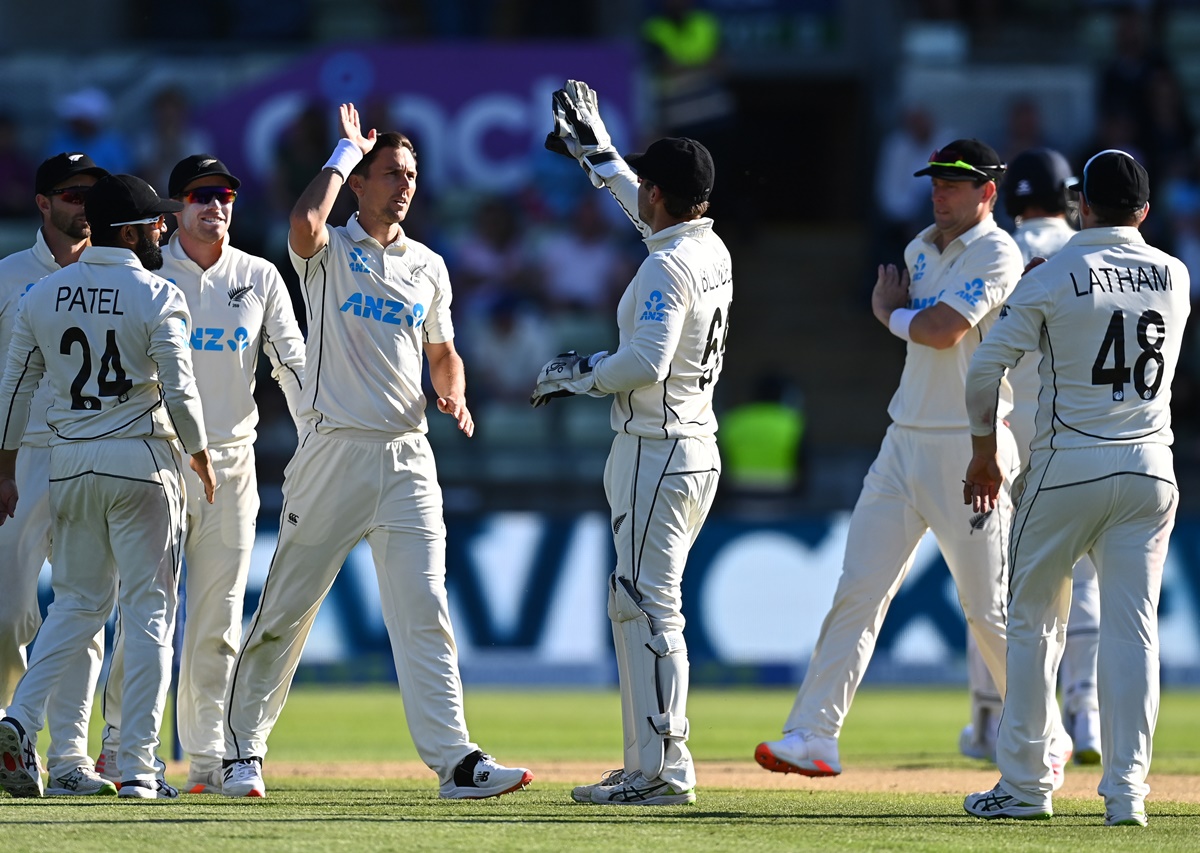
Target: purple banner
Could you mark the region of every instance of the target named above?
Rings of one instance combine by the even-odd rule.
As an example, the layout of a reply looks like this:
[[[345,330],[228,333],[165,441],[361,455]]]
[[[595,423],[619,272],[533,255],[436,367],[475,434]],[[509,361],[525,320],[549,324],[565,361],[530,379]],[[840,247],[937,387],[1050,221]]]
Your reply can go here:
[[[417,146],[422,185],[431,189],[466,187],[496,192],[514,190],[531,180],[534,158],[552,156],[542,148],[545,135],[552,128],[551,93],[569,78],[583,80],[598,91],[604,119],[618,149],[627,150],[639,141],[633,130],[636,57],[631,47],[619,44],[465,43],[336,47],[310,54],[259,82],[236,91],[197,110],[199,121],[213,133],[217,156],[256,194],[271,186],[280,162],[296,158],[315,172],[329,152],[310,168],[311,151],[299,152],[305,137],[296,133],[296,121],[309,109],[324,122],[329,150],[337,137],[337,104],[355,102],[367,127],[405,132]],[[281,155],[281,148],[294,145],[298,150]]]

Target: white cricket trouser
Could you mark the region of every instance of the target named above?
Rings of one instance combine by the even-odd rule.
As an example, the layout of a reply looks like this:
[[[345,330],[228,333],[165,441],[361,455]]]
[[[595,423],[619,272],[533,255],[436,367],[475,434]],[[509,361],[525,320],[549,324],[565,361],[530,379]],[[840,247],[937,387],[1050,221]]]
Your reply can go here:
[[[178,731],[182,747],[202,771],[219,767],[224,751],[224,702],[234,658],[241,642],[243,605],[254,542],[259,502],[253,445],[240,445],[226,448],[209,447],[218,488],[213,505],[208,503],[198,482],[186,489],[187,524],[184,543],[185,589],[183,634],[176,702]],[[103,699],[106,749],[119,747],[124,663],[124,626],[119,623]]]
[[[604,472],[605,491],[610,507],[618,577],[629,578],[640,597],[639,606],[648,615],[653,633],[684,630],[681,587],[688,554],[706,519],[715,496],[721,465],[715,438],[655,439],[619,434],[614,439]],[[684,740],[666,737],[664,766],[659,778],[684,791],[696,785],[694,762]],[[620,684],[626,769],[638,768],[636,720],[638,714],[632,691],[643,687],[640,683],[628,682]],[[685,656],[684,665],[675,672],[682,684],[659,685],[670,694],[654,698],[651,704],[680,717],[686,717],[687,669]]]
[[[0,597],[0,709],[8,705],[18,682],[26,668],[26,646],[33,641],[42,623],[37,594],[38,575],[51,550],[52,528],[49,493],[50,448],[23,446],[18,453],[16,467],[19,501],[15,516],[0,526],[0,587],[5,591]],[[88,763],[87,721],[93,700],[92,693],[82,694],[86,684],[96,685],[102,663],[103,649],[103,627],[67,668],[61,682],[50,691],[46,718],[51,739],[46,762],[52,775],[64,773]]]
[[[182,482],[179,456],[168,442],[156,439],[106,439],[52,447],[50,503],[56,518],[52,580],[55,596],[38,637],[26,676],[21,680],[10,711],[32,734],[43,728],[46,699],[103,627],[118,600],[126,619],[125,731],[118,760],[123,780],[155,778],[154,757],[170,675],[171,640],[176,604],[176,587],[182,548]],[[77,688],[89,701],[96,685],[94,680]]]
[[[783,732],[805,729],[821,737],[838,737],[874,650],[878,633],[891,602],[911,568],[917,546],[927,530],[932,530],[954,581],[967,623],[1003,696],[1005,677],[1005,572],[1011,506],[1007,486],[1001,489],[998,509],[981,517],[962,501],[962,478],[972,454],[967,430],[934,430],[903,428],[893,424],[888,430],[879,453],[865,478],[863,489],[851,517],[842,572],[830,611],[825,618],[806,673]],[[997,432],[1002,470],[1011,470],[1016,449],[1006,428]]]
[[[445,783],[461,760],[478,748],[469,738],[463,711],[461,682],[445,587],[445,529],[434,457],[424,434],[375,441],[309,432],[305,433],[285,472],[279,539],[250,629],[235,660],[226,703],[225,760],[266,755],[268,737],[282,709],[305,642],[320,607],[352,547],[365,538],[375,561],[385,625],[389,633],[409,731],[420,757]],[[352,726],[353,713],[339,723]]]
[[[1063,692],[1063,710],[1065,714],[1077,714],[1098,708],[1096,681],[1099,613],[1099,591],[1095,567],[1085,554],[1073,569],[1072,595],[1068,621],[1068,628],[1060,675]],[[1000,695],[975,643],[967,641],[968,684],[972,706],[972,720],[977,726],[984,713],[997,713],[1001,704]],[[1022,471],[1028,464],[1029,446],[1035,434],[1033,413],[1037,411],[1035,406],[1022,410],[1021,416],[1010,415],[1009,422],[1020,457],[1019,464]]]
[[[999,734],[997,755],[1003,789],[1023,802],[1049,805],[1053,786],[1048,747],[1056,708],[1055,677],[1065,641],[1072,566],[1083,553],[1090,553],[1098,573],[1101,607],[1098,677],[1104,769],[1099,789],[1110,813],[1122,814],[1143,809],[1159,702],[1159,667],[1157,611],[1163,569],[1178,502],[1170,449],[1159,444],[1036,452],[1033,456],[1013,527],[1008,634],[1008,668],[1025,676],[1010,683]]]

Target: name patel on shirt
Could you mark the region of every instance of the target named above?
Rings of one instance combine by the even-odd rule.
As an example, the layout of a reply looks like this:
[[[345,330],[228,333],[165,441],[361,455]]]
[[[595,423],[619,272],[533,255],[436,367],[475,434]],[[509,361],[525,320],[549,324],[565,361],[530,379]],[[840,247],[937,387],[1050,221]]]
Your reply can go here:
[[[1169,268],[1165,267],[1161,270],[1153,266],[1147,268],[1139,266],[1135,268],[1101,267],[1088,269],[1088,285],[1082,289],[1080,282],[1073,273],[1070,273],[1076,297],[1090,296],[1094,290],[1098,290],[1104,293],[1121,292],[1137,293],[1144,289],[1155,291],[1173,290]]]
[[[118,308],[119,290],[112,288],[58,287],[54,311],[66,310],[70,311],[79,310],[85,313],[96,314],[123,315],[123,311]]]

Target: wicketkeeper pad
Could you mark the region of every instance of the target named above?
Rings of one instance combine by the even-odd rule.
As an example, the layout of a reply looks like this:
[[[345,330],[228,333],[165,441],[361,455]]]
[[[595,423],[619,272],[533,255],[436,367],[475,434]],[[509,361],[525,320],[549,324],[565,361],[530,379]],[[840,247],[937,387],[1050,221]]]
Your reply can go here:
[[[633,728],[637,738],[638,767],[647,779],[659,778],[664,766],[667,739],[687,741],[689,730],[686,708],[688,681],[686,646],[682,630],[653,634],[649,617],[640,607],[630,581],[614,573],[610,578],[608,613],[612,622],[617,661],[622,683],[628,685],[633,713]]]

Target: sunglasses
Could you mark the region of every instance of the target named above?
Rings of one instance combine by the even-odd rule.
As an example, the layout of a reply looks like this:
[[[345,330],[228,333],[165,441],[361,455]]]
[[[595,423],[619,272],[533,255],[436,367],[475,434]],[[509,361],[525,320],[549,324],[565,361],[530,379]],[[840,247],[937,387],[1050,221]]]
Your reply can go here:
[[[223,205],[232,203],[237,198],[237,191],[227,187],[201,187],[182,194],[181,198],[190,204],[208,205],[214,200]]]
[[[134,220],[125,221],[112,223],[112,227],[116,227],[128,225],[147,225],[152,224],[161,227],[165,227],[165,215],[160,214],[156,215]]]
[[[87,186],[71,186],[58,189],[54,189],[47,192],[46,195],[50,196],[59,195],[65,203],[83,205],[87,193],[91,188]]]

